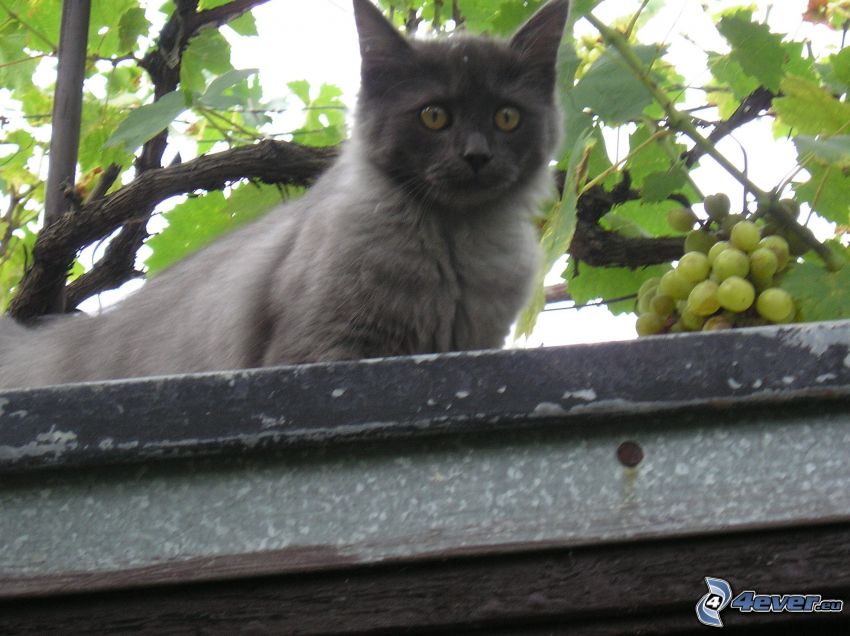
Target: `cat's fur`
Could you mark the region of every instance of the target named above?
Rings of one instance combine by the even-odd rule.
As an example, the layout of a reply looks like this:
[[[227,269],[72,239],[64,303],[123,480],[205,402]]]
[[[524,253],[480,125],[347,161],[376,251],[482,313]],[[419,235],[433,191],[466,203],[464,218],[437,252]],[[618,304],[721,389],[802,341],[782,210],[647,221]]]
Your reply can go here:
[[[0,320],[0,386],[9,387],[294,363],[499,347],[527,297],[538,266],[537,237],[530,218],[550,191],[548,164],[558,142],[560,116],[554,100],[555,57],[567,11],[566,0],[555,0],[542,8],[508,43],[473,37],[455,37],[439,41],[408,41],[399,34],[367,0],[353,0],[362,54],[362,82],[353,134],[336,163],[306,195],[205,248],[154,279],[120,305],[95,317],[60,318],[34,330]],[[440,132],[427,129],[418,117],[422,107],[438,103],[452,112],[452,124]],[[497,131],[493,120],[496,109],[506,104],[519,108],[523,120],[514,132]],[[477,174],[474,168],[493,155]]]

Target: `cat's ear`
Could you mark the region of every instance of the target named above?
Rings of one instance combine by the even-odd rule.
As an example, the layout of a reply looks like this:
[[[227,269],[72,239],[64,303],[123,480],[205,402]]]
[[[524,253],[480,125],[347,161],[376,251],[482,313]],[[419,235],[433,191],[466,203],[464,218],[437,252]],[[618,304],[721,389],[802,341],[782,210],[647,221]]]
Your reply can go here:
[[[369,0],[353,0],[355,20],[358,32],[362,64],[362,71],[364,78],[387,64],[397,64],[412,54],[412,50],[408,42]]]
[[[526,63],[543,68],[549,68],[554,71],[558,48],[561,40],[569,9],[569,0],[550,0],[523,25],[519,29],[510,41],[510,47],[521,53]]]

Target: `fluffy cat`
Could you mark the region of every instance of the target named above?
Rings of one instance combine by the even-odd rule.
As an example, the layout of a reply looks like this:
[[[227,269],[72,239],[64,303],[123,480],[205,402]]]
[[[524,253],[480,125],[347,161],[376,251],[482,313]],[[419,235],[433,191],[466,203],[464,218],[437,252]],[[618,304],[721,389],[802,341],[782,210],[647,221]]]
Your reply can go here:
[[[538,265],[538,244],[531,218],[552,187],[548,164],[558,144],[560,117],[554,98],[555,60],[568,8],[567,0],[553,0],[540,9],[508,42],[465,36],[423,41],[406,40],[368,0],[353,0],[362,56],[361,86],[352,137],[336,162],[300,200],[294,201],[201,250],[155,278],[121,304],[96,316],[62,317],[30,330],[5,318],[0,325],[0,388],[309,362],[500,347],[514,318],[527,300]]]

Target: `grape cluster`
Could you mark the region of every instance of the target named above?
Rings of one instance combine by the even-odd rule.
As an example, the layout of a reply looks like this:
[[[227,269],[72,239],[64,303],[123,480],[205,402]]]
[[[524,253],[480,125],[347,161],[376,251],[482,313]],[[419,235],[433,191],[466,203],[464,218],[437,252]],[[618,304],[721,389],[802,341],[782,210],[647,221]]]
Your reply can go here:
[[[668,215],[668,223],[675,230],[688,233],[685,240],[685,252],[677,266],[660,277],[646,280],[638,291],[636,331],[641,336],[668,332],[707,331],[762,324],[792,322],[797,311],[790,295],[775,285],[777,278],[805,248],[789,237],[781,236],[775,228],[750,221],[738,214],[730,214],[730,200],[724,193],[705,197],[704,206],[709,218],[700,229],[693,229],[698,219],[689,207],[674,208]],[[796,216],[800,209],[792,199],[781,202],[788,213]]]

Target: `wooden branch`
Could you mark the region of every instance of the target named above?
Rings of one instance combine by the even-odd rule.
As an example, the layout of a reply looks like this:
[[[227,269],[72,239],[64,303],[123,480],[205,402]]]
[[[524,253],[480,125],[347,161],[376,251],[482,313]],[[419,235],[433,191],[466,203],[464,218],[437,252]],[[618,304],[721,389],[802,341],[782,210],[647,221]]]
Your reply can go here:
[[[150,170],[140,175],[130,184],[103,198],[82,206],[78,212],[65,214],[53,225],[42,230],[33,249],[33,265],[25,274],[9,313],[18,320],[26,321],[47,313],[47,297],[52,281],[65,276],[79,249],[108,235],[128,221],[146,219],[148,210],[170,197],[200,190],[216,190],[242,179],[255,179],[268,183],[309,186],[339,153],[337,148],[314,148],[281,141],[266,140],[256,144],[201,157],[176,166]]]
[[[708,141],[715,144],[721,139],[730,134],[737,128],[760,116],[762,112],[770,108],[772,101],[777,95],[771,91],[760,86],[749,95],[743,99],[740,105],[728,119],[718,124],[707,137]],[[704,153],[704,149],[697,145],[685,154],[685,163],[689,167],[696,163]]]
[[[178,87],[183,52],[191,39],[205,27],[218,27],[234,19],[267,0],[238,0],[207,10],[197,11],[198,4],[197,0],[182,0],[162,30],[156,47],[150,51],[139,64],[148,71],[154,86],[155,101]],[[104,255],[91,270],[72,283],[67,290],[66,311],[72,311],[85,298],[120,285],[143,274],[135,269],[136,253],[148,236],[146,229],[146,221],[153,212],[154,206],[149,206],[145,213],[122,229],[118,236],[112,239]],[[167,144],[167,128],[143,145],[142,150],[135,163],[137,175],[161,167],[163,154]]]

